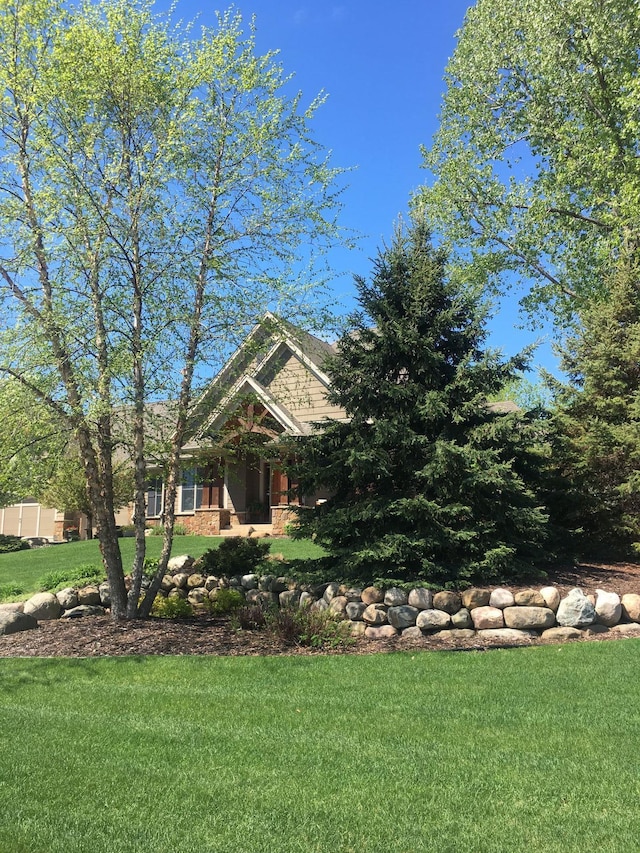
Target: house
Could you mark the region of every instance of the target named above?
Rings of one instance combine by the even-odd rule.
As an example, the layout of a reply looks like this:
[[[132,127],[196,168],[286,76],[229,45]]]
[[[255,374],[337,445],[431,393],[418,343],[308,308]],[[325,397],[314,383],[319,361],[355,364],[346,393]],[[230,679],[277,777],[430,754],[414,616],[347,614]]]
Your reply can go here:
[[[291,513],[289,492],[293,485],[285,473],[278,442],[284,436],[306,436],[314,430],[313,424],[326,418],[345,419],[346,412],[328,402],[329,379],[323,368],[326,358],[334,353],[333,346],[267,312],[210,384],[196,405],[191,438],[184,448],[184,462],[176,505],[176,521],[195,534],[215,535],[223,529],[246,523],[272,523],[275,534],[283,532]],[[84,517],[45,507],[27,499],[20,503],[0,510],[0,533],[10,533],[27,538],[38,537],[61,541],[69,529],[77,529],[84,538]],[[164,506],[164,486],[160,468],[150,463],[147,493],[147,517],[149,524],[162,522]],[[131,521],[130,509],[123,508],[116,519],[120,525]],[[309,496],[310,503],[319,496]]]

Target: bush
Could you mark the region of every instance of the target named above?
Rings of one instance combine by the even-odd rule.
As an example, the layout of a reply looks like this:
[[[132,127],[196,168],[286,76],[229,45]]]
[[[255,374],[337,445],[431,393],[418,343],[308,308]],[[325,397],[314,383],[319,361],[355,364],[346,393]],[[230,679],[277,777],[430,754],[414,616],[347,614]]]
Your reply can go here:
[[[189,531],[185,525],[177,522],[174,526],[173,533],[174,536],[181,536],[188,535]],[[150,535],[155,536],[164,536],[164,526],[160,524],[156,524],[147,529],[151,531]]]
[[[4,534],[0,534],[0,553],[10,553],[29,549],[29,544],[18,536]]]
[[[67,586],[81,587],[94,583],[99,583],[105,580],[105,572],[103,566],[87,565],[83,565],[73,568],[49,572],[40,579],[37,586],[40,591],[56,591]]]
[[[20,597],[24,592],[24,588],[21,586],[14,583],[6,583],[0,585],[0,602]]]
[[[157,595],[152,606],[151,615],[161,618],[168,618],[172,619],[181,618],[187,618],[193,616],[194,612],[191,603],[186,599],[175,597],[165,597],[161,595]]]
[[[351,645],[355,642],[348,622],[327,611],[313,611],[307,608],[297,608],[287,607],[280,609],[276,607],[265,608],[254,604],[240,608],[235,615],[234,622],[236,627],[243,630],[259,630],[264,629],[287,644],[323,649],[332,649]]]
[[[255,572],[266,563],[267,557],[271,544],[268,540],[239,537],[227,537],[221,542],[218,548],[206,551],[196,563],[197,567],[208,574],[231,577]]]
[[[257,630],[265,628],[267,624],[267,613],[264,607],[258,604],[249,604],[239,608],[235,614],[233,624],[234,628],[242,630]]]
[[[240,591],[233,589],[220,588],[216,590],[215,598],[210,602],[210,612],[217,615],[227,614],[239,609],[245,602],[244,596]]]

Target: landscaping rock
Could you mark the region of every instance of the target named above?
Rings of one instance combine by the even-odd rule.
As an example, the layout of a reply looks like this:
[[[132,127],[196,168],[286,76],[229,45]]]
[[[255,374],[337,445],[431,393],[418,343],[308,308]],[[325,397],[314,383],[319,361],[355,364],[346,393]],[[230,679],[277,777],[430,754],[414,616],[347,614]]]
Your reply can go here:
[[[462,601],[460,596],[458,593],[450,591],[440,591],[433,596],[433,609],[446,612],[444,613],[453,614],[460,610],[462,606]]]
[[[379,603],[382,603],[384,599],[384,591],[374,586],[370,586],[365,588],[362,593],[361,600],[367,605]]]
[[[450,629],[446,629],[442,631],[437,635],[438,639],[450,640],[455,642],[461,640],[469,640],[475,638],[476,632],[471,628],[454,628]]]
[[[349,603],[353,602],[362,603],[362,592],[363,592],[361,588],[348,587],[344,589],[342,593],[347,599]]]
[[[582,632],[576,628],[565,626],[556,626],[543,631],[541,635],[541,640],[544,642],[562,642],[572,640],[579,640],[582,636]]]
[[[506,627],[521,630],[543,630],[552,627],[555,623],[555,615],[554,611],[546,607],[534,606],[514,606],[505,608],[503,612]]]
[[[556,612],[560,603],[561,598],[559,590],[555,587],[549,586],[541,588],[540,593],[545,603],[545,606]]]
[[[299,604],[300,608],[310,608],[313,603],[315,599],[313,595],[307,591],[302,591],[300,597]],[[258,590],[251,590],[246,594],[248,595],[252,592],[257,592],[260,594]]]
[[[473,625],[470,610],[463,608],[451,615],[451,622],[453,629],[471,629]]]
[[[169,559],[167,566],[167,570],[171,573],[184,572],[189,573],[189,571],[192,567],[195,561],[194,558],[189,555],[179,555]]]
[[[273,579],[270,586],[270,591],[273,593],[279,594],[282,592],[289,590],[289,583],[288,579],[282,576],[280,576]],[[331,595],[327,600],[327,604],[330,599],[334,595]]]
[[[489,605],[490,596],[491,594],[488,589],[470,588],[462,592],[462,605],[470,611],[476,608]]]
[[[325,598],[321,598],[313,602],[311,606],[311,611],[316,612],[328,610],[329,604],[323,599]]]
[[[20,611],[3,608],[0,611],[0,635],[6,635],[32,629],[38,627],[38,621],[34,616]]]
[[[621,603],[623,615],[632,622],[640,623],[640,594],[629,593],[622,596]]]
[[[366,626],[364,622],[360,621],[353,621],[349,623],[351,636],[355,638],[360,638],[365,636]]]
[[[78,606],[78,598],[76,590],[70,586],[57,592],[56,597],[61,606],[65,610]]]
[[[108,609],[111,605],[110,585],[108,581],[105,581],[100,584],[98,588],[100,597],[100,605]]]
[[[378,640],[387,639],[398,635],[397,629],[388,624],[375,626],[371,625],[366,627],[364,635],[367,639]]]
[[[0,604],[0,612],[5,611],[9,611],[24,612],[24,602],[5,602]]]
[[[189,575],[187,572],[180,571],[173,574],[173,579],[174,587],[180,589],[186,588]]]
[[[421,610],[426,609],[431,609],[433,606],[433,595],[430,590],[423,588],[416,588],[409,591],[408,604]]]
[[[486,605],[481,605],[470,610],[473,625],[476,631],[483,631],[504,628],[504,622],[503,611],[497,608]]]
[[[329,604],[329,611],[341,617],[346,617],[346,608],[349,603],[347,597],[342,595],[333,597]]]
[[[408,593],[404,590],[392,587],[386,591],[383,601],[389,607],[395,607],[405,605],[408,603]]]
[[[445,611],[433,608],[435,609],[426,609],[419,612],[416,618],[416,624],[422,631],[439,631],[448,628],[451,622],[451,615]]]
[[[596,589],[596,599],[595,608],[597,619],[599,623],[608,627],[612,627],[620,622],[622,611],[621,600],[617,593],[613,592],[608,592],[601,589]]]
[[[62,618],[67,619],[81,618],[88,616],[104,616],[106,611],[102,606],[98,605],[82,604],[65,611],[62,615]]]
[[[537,636],[531,632],[509,628],[501,628],[499,629],[482,629],[477,632],[478,638],[485,642],[487,641],[493,644],[503,645],[516,645],[529,644]]]
[[[324,592],[323,596],[324,600],[328,603],[335,597],[339,594],[339,585],[336,581],[328,584]]]
[[[62,608],[56,596],[48,592],[43,592],[35,595],[25,602],[24,609],[24,613],[32,616],[39,621],[45,621],[59,618]]]
[[[163,591],[168,592],[175,587],[174,578],[170,574],[165,574],[162,579],[160,587]]]
[[[187,593],[186,589],[182,588],[175,587],[171,590],[170,590],[167,596],[169,598],[176,598],[187,599]],[[208,594],[211,599],[211,594],[216,591],[211,591],[213,592]],[[215,600],[215,598],[214,598],[210,600]]]
[[[364,602],[360,601],[361,602],[348,602],[346,609],[346,614],[349,620],[354,621],[361,621],[365,610],[367,606]]]
[[[203,588],[205,581],[205,577],[199,573],[195,572],[188,576],[187,581],[187,589],[193,589],[201,587]]]
[[[416,608],[406,604],[405,605],[391,606],[387,612],[387,618],[389,623],[394,627],[400,630],[415,626],[417,617],[420,611]]]
[[[514,595],[515,604],[519,606],[546,607],[545,599],[539,591],[530,588],[523,590],[517,591]]]
[[[621,636],[640,637],[640,624],[634,623],[623,623],[618,625],[611,629],[612,633],[618,634]]]
[[[190,589],[187,597],[189,602],[193,605],[198,605],[202,604],[206,600],[208,600],[208,593],[203,586]]]
[[[587,627],[584,632],[586,636],[593,636],[597,635],[606,634],[610,632],[610,628],[604,624],[596,622]]]
[[[419,629],[416,625],[405,628],[402,632],[401,635],[401,640],[408,642],[424,641],[424,636],[420,628]]]
[[[299,604],[301,593],[299,590],[291,590],[287,589],[279,593],[279,603],[282,608],[299,606]]]
[[[582,590],[578,588],[574,588],[569,593],[560,603],[556,615],[556,620],[560,626],[582,628],[586,627],[593,623],[596,617],[595,608],[593,604],[584,594]]]
[[[249,590],[254,589],[258,587],[258,575],[254,573],[249,573],[241,576],[240,581],[241,585],[244,589]]]
[[[88,605],[92,606],[101,604],[100,593],[98,587],[94,585],[90,585],[78,590],[77,596],[78,600],[78,605]]]
[[[502,588],[496,588],[491,593],[489,601],[489,606],[495,607],[503,610],[507,607],[512,607],[515,603],[513,594],[510,590]]]
[[[387,610],[386,606],[380,603],[375,603],[366,607],[362,615],[362,620],[370,625],[380,625],[388,623],[387,614]]]

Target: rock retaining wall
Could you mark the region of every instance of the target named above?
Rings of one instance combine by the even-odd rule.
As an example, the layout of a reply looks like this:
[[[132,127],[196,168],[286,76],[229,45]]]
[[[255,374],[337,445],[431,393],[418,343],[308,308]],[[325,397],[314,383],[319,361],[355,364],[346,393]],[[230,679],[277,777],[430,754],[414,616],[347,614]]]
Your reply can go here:
[[[314,610],[326,610],[349,622],[353,635],[375,640],[396,637],[413,640],[436,634],[443,639],[482,639],[507,643],[536,639],[561,640],[606,632],[615,627],[623,634],[640,634],[640,592],[619,596],[616,592],[599,589],[589,596],[576,587],[563,597],[555,586],[546,586],[539,589],[473,588],[460,592],[448,591],[433,592],[424,588],[409,589],[347,586],[334,582],[313,587],[301,585],[280,576],[251,574],[230,578],[204,577],[197,569],[197,563],[192,557],[185,555],[172,559],[161,586],[160,595],[187,599],[197,610],[218,597],[220,589],[231,588],[241,592],[247,603],[268,606],[308,607]],[[23,612],[35,621],[104,614],[109,606],[109,587],[106,583],[78,590],[69,588],[56,593],[40,593],[22,604],[4,606],[5,612]]]

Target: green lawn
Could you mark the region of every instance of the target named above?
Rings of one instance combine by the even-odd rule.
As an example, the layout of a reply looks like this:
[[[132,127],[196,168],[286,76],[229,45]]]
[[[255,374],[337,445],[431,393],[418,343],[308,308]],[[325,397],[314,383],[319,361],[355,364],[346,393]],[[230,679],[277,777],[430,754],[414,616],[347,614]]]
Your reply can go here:
[[[7,554],[0,554],[0,593],[7,584],[16,585],[27,594],[38,590],[38,581],[49,572],[66,570],[88,564],[101,565],[101,560],[98,547],[98,542],[96,540],[69,543],[43,548]],[[285,538],[272,539],[271,554],[283,554],[286,559],[296,559],[321,556],[324,551],[309,541],[296,541]],[[190,536],[179,536],[174,539],[173,555],[188,553],[195,557],[199,556],[206,550],[216,546],[222,541],[220,537]],[[125,567],[132,565],[134,549],[134,538],[122,538],[120,542]],[[162,542],[161,537],[148,537],[146,541],[147,545],[147,557],[158,558],[161,552]]]
[[[5,853],[320,853],[333,850],[366,853],[565,853],[637,851],[640,837],[640,768],[637,751],[640,740],[640,640],[471,653],[410,653],[364,656],[264,658],[149,658],[62,660],[0,659],[0,715],[4,747],[0,770],[0,850]]]

